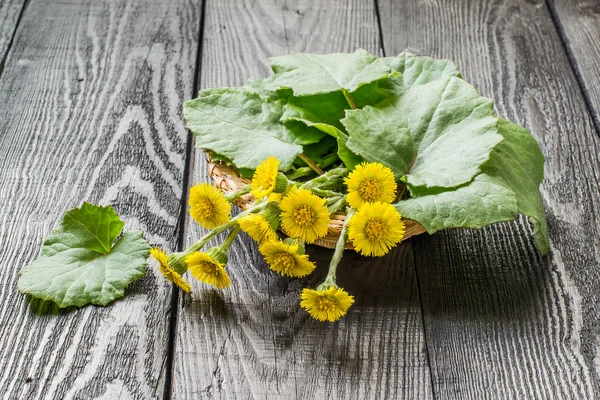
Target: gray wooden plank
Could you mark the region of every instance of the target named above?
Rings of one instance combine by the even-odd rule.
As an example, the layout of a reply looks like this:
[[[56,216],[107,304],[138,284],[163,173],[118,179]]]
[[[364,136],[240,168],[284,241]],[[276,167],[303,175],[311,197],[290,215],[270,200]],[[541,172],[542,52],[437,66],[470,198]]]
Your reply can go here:
[[[187,134],[182,116],[182,101],[191,95],[199,37],[200,1],[178,1],[74,0],[57,3],[49,0],[36,0],[30,4],[22,19],[0,82],[0,255],[3,267],[0,272],[0,397],[10,399],[114,398],[145,399],[162,397],[169,337],[171,287],[161,277],[152,263],[146,276],[127,289],[125,298],[105,307],[90,307],[58,311],[46,304],[30,303],[16,290],[18,269],[38,256],[43,239],[60,221],[65,210],[80,205],[83,200],[103,204],[113,204],[126,223],[125,229],[142,229],[149,241],[173,249],[176,245],[176,230],[182,193]]]
[[[392,54],[408,49],[416,53],[455,60],[465,77],[485,94],[495,99],[499,114],[528,127],[539,141],[546,158],[546,176],[541,189],[549,222],[551,246],[549,257],[542,258],[537,253],[525,222],[506,223],[481,230],[455,230],[417,238],[413,241],[419,289],[421,294],[434,391],[438,398],[560,398],[591,399],[599,394],[600,370],[600,323],[598,319],[600,286],[598,246],[600,242],[599,155],[600,143],[548,10],[543,1],[449,1],[434,4],[422,2],[379,0],[386,54]]]
[[[306,286],[314,287],[323,278],[331,250],[310,247],[310,256],[318,262],[318,269],[312,277],[300,281],[283,278],[270,271],[258,253],[256,245],[245,236],[238,237],[231,252],[229,266],[233,286],[222,291],[214,291],[195,281],[192,294],[183,299],[179,313],[173,379],[173,395],[175,399],[197,398],[342,398],[346,399],[387,398],[431,398],[431,383],[427,365],[421,315],[415,283],[411,245],[402,245],[385,259],[367,259],[348,253],[340,266],[339,283],[356,297],[356,302],[347,316],[335,324],[314,322],[299,306],[299,291]],[[225,0],[207,2],[200,83],[201,88],[243,84],[247,78],[265,76],[269,73],[267,57],[304,51],[317,52],[354,51],[358,46],[380,54],[379,35],[373,1],[362,0],[298,1],[244,1]],[[206,164],[200,151],[196,150],[191,183],[207,180]],[[201,231],[193,221],[188,226],[187,241],[191,242],[200,237]]]
[[[19,19],[27,0],[3,0],[0,4],[0,72],[11,42],[18,24]]]
[[[595,120],[597,130],[600,130],[600,73],[600,48],[599,44],[600,38],[600,2],[592,0],[549,0],[549,7],[556,17],[558,26],[571,54],[585,93],[591,106],[591,113]]]

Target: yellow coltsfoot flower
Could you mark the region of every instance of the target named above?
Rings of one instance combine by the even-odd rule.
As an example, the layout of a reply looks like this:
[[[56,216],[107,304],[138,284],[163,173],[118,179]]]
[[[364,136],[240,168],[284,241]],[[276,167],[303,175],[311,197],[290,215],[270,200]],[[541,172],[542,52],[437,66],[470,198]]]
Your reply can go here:
[[[251,186],[252,186],[251,194],[258,199],[262,198],[269,195],[274,192],[279,193],[283,192],[287,186],[287,179],[283,174],[279,174],[278,170],[280,163],[278,159],[274,156],[270,156],[259,164],[253,175]]]
[[[349,238],[352,242],[355,249],[364,255],[371,256],[382,256],[388,253],[391,248],[401,241],[405,233],[405,226],[400,214],[391,204],[378,202],[376,203],[365,203],[355,214],[349,222]]]
[[[190,213],[193,219],[206,229],[213,229],[229,221],[231,214],[231,206],[226,200],[220,190],[211,185],[206,183],[202,183],[194,186],[190,189],[189,203],[190,209]]]
[[[188,269],[195,278],[205,283],[220,289],[225,288],[230,286],[231,282],[230,278],[224,267],[227,261],[227,256],[219,250],[215,248],[211,248],[207,253],[197,251],[190,254],[185,260],[188,266]]]
[[[325,200],[315,195],[311,191],[304,189],[299,189],[291,192],[282,199],[280,203],[281,215],[281,225],[284,232],[289,236],[293,238],[299,238],[308,243],[312,243],[317,239],[326,235],[330,220],[328,211]]]
[[[243,231],[247,233],[253,240],[260,244],[266,241],[270,241],[277,240],[277,234],[271,225],[263,215],[259,214],[250,214],[243,217],[238,220],[239,225]]]
[[[279,203],[282,199],[284,195],[284,193],[271,193],[267,198],[268,201],[271,202],[275,202]]]
[[[266,241],[275,240],[278,238],[276,232],[280,225],[280,210],[278,202],[270,202],[258,213],[252,213],[240,218],[238,221],[240,228],[250,236],[255,241],[260,244]]]
[[[348,310],[354,302],[354,298],[341,288],[332,285],[327,288],[318,288],[317,290],[309,289],[303,289],[301,296],[301,301],[300,305],[316,320],[323,321],[335,322],[347,313]]]
[[[351,207],[358,209],[364,204],[378,202],[387,203],[391,203],[395,200],[397,185],[393,173],[390,168],[386,167],[379,163],[360,163],[344,180],[348,188],[347,200]]]
[[[303,277],[313,272],[315,268],[315,264],[309,260],[308,255],[304,255],[303,246],[298,241],[291,239],[287,239],[284,241],[274,240],[263,243],[259,248],[259,250],[272,270],[283,276],[298,277]]]
[[[169,266],[166,253],[162,249],[156,248],[152,248],[150,251],[151,256],[158,261],[159,265],[159,269],[164,278],[176,285],[180,288],[186,292],[190,292],[191,288],[190,284]]]

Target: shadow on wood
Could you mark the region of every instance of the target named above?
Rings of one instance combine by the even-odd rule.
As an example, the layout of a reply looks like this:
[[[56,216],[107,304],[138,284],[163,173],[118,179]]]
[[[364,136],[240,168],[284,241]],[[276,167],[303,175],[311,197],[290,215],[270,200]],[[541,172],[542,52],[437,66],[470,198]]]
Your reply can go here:
[[[282,396],[319,397],[332,390],[340,392],[340,398],[357,396],[378,398],[381,392],[405,390],[416,383],[410,376],[421,375],[420,382],[426,374],[426,361],[420,312],[414,277],[412,250],[410,244],[403,244],[383,258],[367,258],[348,250],[339,267],[338,283],[355,296],[355,303],[346,316],[336,323],[319,322],[312,319],[299,305],[299,294],[303,287],[316,287],[324,278],[333,251],[312,246],[307,249],[311,258],[319,266],[309,278],[291,279],[274,274],[258,254],[256,244],[244,235],[236,243],[230,256],[231,288],[219,291],[203,287],[184,300],[183,312],[185,325],[179,324],[178,341],[187,343],[188,351],[179,359],[182,364],[202,365],[213,374],[200,373],[190,365],[178,368],[180,379],[195,379],[195,385],[201,384],[206,394],[224,390],[232,396],[245,397],[250,391],[256,395]]]

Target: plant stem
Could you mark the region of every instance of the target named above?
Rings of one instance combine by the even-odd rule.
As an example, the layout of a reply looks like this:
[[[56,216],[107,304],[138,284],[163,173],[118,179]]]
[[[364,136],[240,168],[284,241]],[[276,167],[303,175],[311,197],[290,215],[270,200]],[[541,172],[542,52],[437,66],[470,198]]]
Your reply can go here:
[[[398,201],[401,201],[403,197],[407,187],[407,185],[405,182],[402,186],[398,196]]]
[[[233,243],[235,239],[241,230],[241,228],[238,223],[233,229],[232,229],[226,238],[221,245],[222,251],[227,252]]]
[[[342,258],[348,236],[348,223],[356,211],[351,207],[346,216],[343,227],[337,242],[334,253],[330,262],[329,270],[327,276],[325,280],[318,288],[327,288],[331,286],[337,286],[336,281],[336,273],[337,267]]]
[[[229,247],[241,229],[237,223],[240,218],[249,214],[262,210],[269,203],[259,200],[254,205],[254,206],[236,216],[226,223],[212,230],[184,251],[171,253],[168,257],[168,263],[170,267],[174,269],[177,273],[181,275],[186,272],[188,268],[185,259],[191,254],[202,249],[210,239],[232,227],[234,227],[221,246],[227,245],[227,249]]]
[[[320,163],[318,163],[318,166],[323,169],[328,167],[340,160],[338,154],[334,153],[332,153],[322,158]]]
[[[324,173],[324,171],[319,168],[316,164],[305,155],[304,154],[300,154],[299,157],[312,169],[319,175],[323,175]]]
[[[343,196],[339,198],[327,199],[328,210],[330,214],[333,214],[341,209],[345,206],[346,202],[346,196]]]
[[[300,178],[309,176],[314,174],[315,172],[309,167],[301,167],[299,168],[298,168],[294,171],[288,174],[287,178],[293,181],[294,181]]]
[[[261,201],[257,201],[252,207],[244,211],[236,216],[226,223],[216,228],[209,232],[196,242],[188,248],[189,249],[185,252],[198,251],[204,247],[208,241],[217,235],[236,225],[238,220],[243,217],[250,214],[261,210],[266,207],[268,203]]]
[[[326,190],[314,187],[310,189],[310,190],[317,195],[321,197],[327,198],[340,197],[344,195],[341,193],[330,190]]]
[[[322,184],[332,180],[338,178],[345,176],[347,172],[347,168],[339,167],[330,170],[326,172],[322,175],[318,177],[312,179],[301,185],[301,188],[306,189],[310,189],[318,187]]]
[[[347,90],[343,89],[342,91],[348,103],[353,110],[357,109],[357,108],[350,94]]]
[[[224,195],[225,199],[230,203],[234,202],[241,197],[251,192],[252,188],[249,184],[240,188],[234,192],[230,194],[226,195]]]

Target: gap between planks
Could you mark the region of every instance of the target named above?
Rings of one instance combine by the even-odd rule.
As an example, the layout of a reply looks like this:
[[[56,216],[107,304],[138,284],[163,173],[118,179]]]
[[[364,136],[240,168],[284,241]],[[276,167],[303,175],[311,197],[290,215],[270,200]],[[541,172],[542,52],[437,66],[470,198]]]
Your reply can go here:
[[[186,227],[188,220],[186,217],[187,211],[187,201],[189,190],[193,159],[194,145],[193,147],[194,139],[192,132],[188,130],[185,152],[184,168],[182,184],[182,196],[180,202],[180,212],[177,227],[177,251],[183,251],[185,246],[185,235],[187,231]],[[179,304],[181,292],[177,286],[173,284],[171,302],[171,312],[169,326],[169,339],[168,343],[165,376],[165,386],[163,394],[163,399],[168,400],[172,398],[172,382],[178,321]],[[199,79],[202,61],[202,53],[206,4],[208,0],[202,0],[200,14],[198,29],[198,37],[192,89],[191,98],[195,97],[199,89]]]
[[[17,17],[14,28],[12,28],[12,32],[8,41],[5,48],[3,50],[1,42],[2,38],[0,38],[0,51],[2,51],[2,54],[0,54],[0,80],[3,73],[6,60],[14,42],[14,40],[22,18],[28,5],[31,0],[24,0],[21,6],[21,8]],[[5,24],[2,28],[6,28]],[[3,24],[6,22],[2,20]]]
[[[600,137],[600,120],[594,109],[589,91],[587,88],[583,75],[578,65],[576,57],[570,46],[570,41],[565,31],[564,26],[556,8],[556,6],[553,0],[546,0],[546,4],[554,26],[560,39],[563,48],[567,57],[583,98],[585,102],[587,110],[593,122],[596,132]]]

